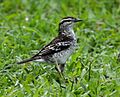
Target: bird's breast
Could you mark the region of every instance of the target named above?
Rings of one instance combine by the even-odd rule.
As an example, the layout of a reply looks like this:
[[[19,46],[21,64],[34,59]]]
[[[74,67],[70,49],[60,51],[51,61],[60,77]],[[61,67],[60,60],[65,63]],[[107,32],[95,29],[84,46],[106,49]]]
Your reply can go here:
[[[55,61],[59,64],[65,64],[67,60],[75,50],[76,46],[76,42],[75,42],[72,44],[71,45],[69,48],[58,53],[55,53],[54,56]]]

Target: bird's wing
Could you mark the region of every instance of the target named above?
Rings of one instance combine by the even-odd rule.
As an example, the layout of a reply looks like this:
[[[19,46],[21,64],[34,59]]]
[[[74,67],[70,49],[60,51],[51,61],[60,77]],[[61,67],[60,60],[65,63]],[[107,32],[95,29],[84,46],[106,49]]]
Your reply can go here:
[[[60,42],[53,44],[51,44],[46,47],[40,51],[40,54],[43,55],[53,54],[61,51],[66,49],[70,46],[70,42],[66,41],[67,42]]]
[[[43,56],[49,55],[48,56],[55,53],[59,52],[66,49],[70,47],[71,43],[71,41],[74,39],[69,36],[65,36],[61,34],[62,35],[60,35],[54,39],[47,45],[44,47],[42,48],[44,49],[39,50],[41,51],[29,59],[24,60],[20,62],[18,62],[18,64],[22,64],[28,62],[38,59],[41,59],[42,55]]]
[[[68,48],[70,48],[68,47],[72,44],[71,43],[70,39],[67,39],[70,37],[66,37],[62,36],[63,37],[59,36],[57,37],[47,45],[37,54],[32,57],[42,56],[49,55],[59,52]],[[68,40],[69,40],[69,41],[68,42]]]

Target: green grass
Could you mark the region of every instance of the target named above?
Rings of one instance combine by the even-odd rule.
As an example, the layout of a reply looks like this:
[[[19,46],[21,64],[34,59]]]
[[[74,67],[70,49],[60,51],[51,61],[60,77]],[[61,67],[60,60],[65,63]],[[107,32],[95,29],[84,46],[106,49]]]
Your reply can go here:
[[[118,54],[120,51],[120,0],[59,0],[0,0],[0,62],[0,97],[62,97],[120,97],[120,63],[117,59]],[[54,65],[44,64],[37,62],[27,63],[21,66],[15,63],[23,59],[28,58],[33,55],[46,44],[50,42],[58,33],[57,33],[59,21],[66,16],[72,16],[80,18],[84,20],[84,21],[76,25],[75,30],[78,40],[78,47],[76,51],[67,62],[64,73],[65,78],[69,80],[66,82],[61,78],[59,76],[54,68]],[[59,82],[60,80],[61,84],[64,88],[60,87]]]

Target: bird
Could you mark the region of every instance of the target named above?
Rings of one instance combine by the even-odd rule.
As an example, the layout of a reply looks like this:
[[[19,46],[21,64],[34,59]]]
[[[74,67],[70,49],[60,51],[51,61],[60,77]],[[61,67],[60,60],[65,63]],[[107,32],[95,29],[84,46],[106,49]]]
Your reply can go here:
[[[50,43],[45,46],[36,54],[31,57],[32,58],[26,59],[17,63],[18,64],[22,64],[27,62],[36,61],[43,63],[57,64],[56,67],[57,67],[57,71],[62,72],[64,71],[64,69],[66,62],[68,59],[74,52],[76,48],[77,44],[77,39],[73,29],[75,23],[82,21],[82,19],[76,18],[71,16],[67,16],[67,17],[62,18],[59,24],[58,30],[58,34],[57,37],[54,38]]]

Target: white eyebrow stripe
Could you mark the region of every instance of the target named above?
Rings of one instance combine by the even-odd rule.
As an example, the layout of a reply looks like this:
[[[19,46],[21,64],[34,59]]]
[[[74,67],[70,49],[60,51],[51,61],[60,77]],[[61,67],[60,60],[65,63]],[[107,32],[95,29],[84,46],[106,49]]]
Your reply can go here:
[[[59,22],[61,22],[69,20],[73,20],[70,18],[65,18],[67,19],[63,19]]]

